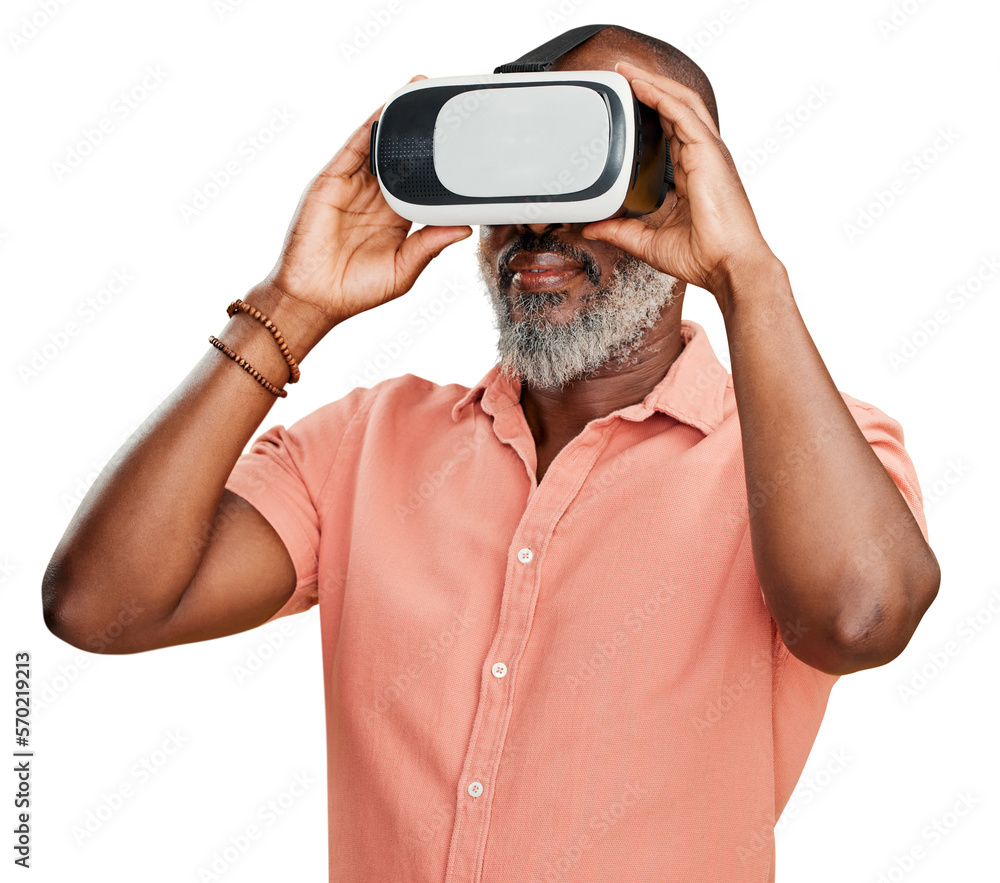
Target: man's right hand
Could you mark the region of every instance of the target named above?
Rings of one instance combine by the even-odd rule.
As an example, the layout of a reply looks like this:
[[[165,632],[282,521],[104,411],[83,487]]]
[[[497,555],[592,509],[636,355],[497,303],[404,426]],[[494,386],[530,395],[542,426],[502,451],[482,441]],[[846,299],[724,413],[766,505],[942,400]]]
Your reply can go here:
[[[428,263],[447,246],[472,234],[471,226],[426,226],[409,236],[411,222],[397,215],[385,201],[375,176],[369,172],[369,145],[371,124],[380,117],[384,104],[354,133],[327,166],[310,183],[303,194],[285,240],[281,256],[264,283],[277,289],[281,294],[314,307],[329,320],[331,327],[347,318],[407,293]],[[409,82],[427,78],[419,74]]]

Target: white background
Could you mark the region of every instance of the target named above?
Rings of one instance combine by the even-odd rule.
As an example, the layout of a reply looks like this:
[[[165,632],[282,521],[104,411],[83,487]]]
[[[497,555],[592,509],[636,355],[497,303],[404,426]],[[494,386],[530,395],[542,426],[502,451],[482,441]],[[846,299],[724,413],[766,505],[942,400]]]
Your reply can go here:
[[[41,617],[42,572],[84,490],[124,439],[185,376],[226,322],[224,308],[269,272],[304,185],[373,110],[416,73],[438,76],[488,72],[568,27],[607,20],[658,36],[693,54],[716,85],[724,138],[738,162],[765,237],[788,268],[801,311],[839,388],[900,419],[923,487],[931,539],[944,571],[941,591],[904,654],[887,666],[840,680],[800,785],[778,830],[778,882],[996,880],[998,693],[1000,583],[996,574],[996,399],[992,370],[998,312],[994,277],[965,300],[955,290],[998,256],[996,5],[982,0],[810,3],[777,0],[713,2],[507,2],[471,11],[469,3],[428,0],[341,4],[279,0],[65,3],[50,17],[38,1],[10,0],[1,12],[0,277],[3,292],[4,458],[8,465],[0,538],[2,654],[12,709],[14,651],[31,651],[34,683],[32,811],[34,880],[193,881],[253,822],[264,832],[220,879],[255,882],[292,869],[304,882],[326,879],[324,722],[318,618],[311,613],[228,639],[126,657],[83,654],[48,634]],[[382,353],[375,380],[406,373],[471,386],[494,362],[491,314],[474,273],[475,236],[437,258],[408,295],[341,325],[303,364],[303,380],[267,419],[285,425],[349,391]],[[724,329],[711,295],[690,290],[684,315],[702,324],[728,365]],[[193,218],[180,211],[234,158],[241,171]],[[270,827],[257,813],[289,788],[296,773],[315,781]],[[125,784],[132,796],[82,843],[72,832]],[[59,173],[71,150],[106,116],[114,126],[74,169]],[[251,160],[240,148],[278,112],[295,117]],[[382,348],[413,324],[421,306],[436,319],[392,360]],[[161,79],[125,119],[116,112],[118,96],[140,87],[149,67]],[[134,278],[97,313],[87,309],[117,270]],[[143,759],[163,762],[145,782],[134,774]],[[974,805],[962,819],[947,814],[964,794]],[[15,810],[5,796],[0,829],[11,832]],[[240,681],[239,670],[253,655],[264,663]],[[154,753],[175,736],[181,744],[170,757]],[[872,223],[859,235],[848,230],[864,212]],[[3,863],[14,856],[4,834]]]

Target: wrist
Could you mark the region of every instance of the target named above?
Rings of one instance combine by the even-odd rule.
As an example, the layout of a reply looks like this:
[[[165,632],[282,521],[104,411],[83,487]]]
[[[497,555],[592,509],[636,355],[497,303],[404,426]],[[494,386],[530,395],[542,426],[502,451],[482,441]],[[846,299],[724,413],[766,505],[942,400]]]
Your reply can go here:
[[[301,362],[314,346],[342,320],[329,315],[317,307],[292,295],[269,281],[264,281],[250,289],[241,299],[267,316],[280,331],[289,350],[297,361]],[[266,336],[267,331],[258,325]],[[234,318],[239,318],[239,312]]]
[[[760,250],[746,253],[719,268],[716,283],[712,289],[727,322],[736,307],[762,299],[770,304],[783,293],[791,294],[790,285],[786,269],[782,262],[764,245]]]
[[[297,300],[270,283],[264,282],[250,289],[240,300],[265,316],[277,330],[294,362],[298,364],[329,330],[337,324],[308,304]],[[282,351],[278,338],[258,319],[244,311],[237,310],[219,335],[220,341],[248,363],[270,383],[279,389],[285,388],[292,380],[292,370]]]

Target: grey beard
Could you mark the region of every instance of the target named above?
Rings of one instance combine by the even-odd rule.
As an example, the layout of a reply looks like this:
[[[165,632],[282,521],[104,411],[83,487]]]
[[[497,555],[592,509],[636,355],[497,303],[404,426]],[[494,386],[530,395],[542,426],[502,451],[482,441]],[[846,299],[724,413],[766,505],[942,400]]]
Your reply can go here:
[[[588,294],[583,307],[571,320],[563,324],[553,323],[548,319],[549,310],[565,298],[566,292],[521,292],[512,288],[509,296],[500,293],[497,273],[481,250],[477,252],[480,276],[491,298],[499,337],[497,346],[501,373],[510,380],[519,378],[522,384],[535,388],[559,389],[613,361],[620,370],[640,346],[647,332],[659,319],[663,309],[673,301],[676,278],[658,271],[639,259],[626,255],[615,267],[607,284]],[[515,304],[525,318],[515,322],[512,314]]]

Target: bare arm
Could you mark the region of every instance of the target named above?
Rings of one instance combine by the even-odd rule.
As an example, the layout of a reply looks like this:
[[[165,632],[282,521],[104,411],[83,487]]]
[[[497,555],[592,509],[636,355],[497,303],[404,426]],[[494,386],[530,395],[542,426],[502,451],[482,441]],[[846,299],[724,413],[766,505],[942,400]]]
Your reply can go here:
[[[861,431],[830,376],[797,309],[785,269],[772,255],[762,255],[760,264],[744,267],[724,287],[729,305],[726,320],[743,445],[748,498],[765,500],[749,510],[755,566],[770,610],[777,622],[795,625],[802,640],[789,644],[789,649],[814,667],[838,675],[883,664],[901,654],[938,590],[939,566],[904,498]]]
[[[165,403],[135,432],[106,467],[81,504],[53,556],[42,585],[46,622],[56,635],[81,648],[123,653],[228,634],[261,624],[285,602],[296,582],[291,560],[276,533],[256,510],[223,487],[238,457],[276,399],[212,347]],[[267,332],[245,314],[237,314],[218,336],[266,376],[280,382],[287,378],[288,368]],[[308,351],[308,315],[289,308],[276,294],[264,291],[245,298],[273,317],[293,353]],[[109,642],[100,637],[125,610],[123,634]]]
[[[283,605],[294,589],[296,577],[290,556],[273,528],[251,505],[224,487],[240,454],[277,399],[212,346],[168,400],[133,434],[103,471],[82,502],[49,563],[42,585],[45,621],[53,634],[78,647],[97,652],[130,653],[231,634],[261,625]],[[425,227],[408,237],[410,224],[390,210],[368,168],[369,130],[377,110],[307,187],[288,232],[280,258],[268,278],[242,297],[272,319],[299,362],[337,323],[407,292],[430,260],[446,246],[471,234],[470,227]],[[238,312],[217,336],[279,388],[288,379],[288,367],[267,330],[252,318]]]

